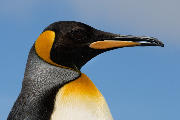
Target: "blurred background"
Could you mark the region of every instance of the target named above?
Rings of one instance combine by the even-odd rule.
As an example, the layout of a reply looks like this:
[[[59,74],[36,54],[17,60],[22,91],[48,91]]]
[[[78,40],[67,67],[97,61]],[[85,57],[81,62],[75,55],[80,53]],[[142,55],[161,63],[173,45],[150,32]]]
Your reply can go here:
[[[90,25],[91,26],[104,31],[117,33],[127,35],[135,35],[156,37],[165,43],[165,48],[157,47],[144,47],[122,48],[102,54],[93,59],[82,68],[82,72],[88,75],[105,97],[111,110],[114,120],[180,120],[180,13],[179,0],[94,0],[78,0],[74,1],[70,0],[33,0],[29,1],[21,0],[1,0],[0,5],[0,43],[1,41],[0,53],[0,119],[5,120],[17,97],[21,89],[21,85],[27,59],[28,53],[32,45],[44,28],[55,21],[79,21]]]

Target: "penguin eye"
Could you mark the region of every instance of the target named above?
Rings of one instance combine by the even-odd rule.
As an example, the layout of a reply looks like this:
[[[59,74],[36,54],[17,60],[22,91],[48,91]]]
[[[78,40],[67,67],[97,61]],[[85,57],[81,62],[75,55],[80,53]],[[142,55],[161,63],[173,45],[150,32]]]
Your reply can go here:
[[[79,42],[83,42],[87,37],[86,31],[81,29],[76,29],[74,30],[73,30],[70,32],[71,36],[70,34],[71,38],[72,39]]]
[[[72,34],[78,34],[84,31],[80,29],[74,29],[76,30],[72,30],[71,33]]]

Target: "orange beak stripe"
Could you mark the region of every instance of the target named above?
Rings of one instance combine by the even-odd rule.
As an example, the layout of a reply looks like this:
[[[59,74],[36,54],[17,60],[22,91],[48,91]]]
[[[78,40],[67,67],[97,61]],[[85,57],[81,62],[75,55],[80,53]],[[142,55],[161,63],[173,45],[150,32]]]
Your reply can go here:
[[[90,44],[90,48],[97,49],[103,49],[114,48],[129,47],[138,46],[142,44],[140,43],[128,41],[121,41],[109,40],[105,40],[103,41],[97,41]]]

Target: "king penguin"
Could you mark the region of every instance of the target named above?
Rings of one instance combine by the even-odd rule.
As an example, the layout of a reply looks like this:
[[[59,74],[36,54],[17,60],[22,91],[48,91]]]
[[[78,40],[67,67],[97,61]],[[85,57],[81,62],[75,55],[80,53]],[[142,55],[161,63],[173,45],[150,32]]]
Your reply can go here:
[[[123,35],[100,31],[88,25],[84,24],[80,22],[70,21],[59,21],[61,22],[56,22],[48,26],[40,35],[35,42],[30,51],[27,62],[21,91],[10,113],[9,112],[8,120],[114,120],[111,114],[107,104],[104,98],[100,92],[92,82],[85,74],[80,71],[81,67],[94,57],[104,52],[118,48],[140,46],[159,46],[163,47],[165,45],[155,38],[151,37],[141,36]]]

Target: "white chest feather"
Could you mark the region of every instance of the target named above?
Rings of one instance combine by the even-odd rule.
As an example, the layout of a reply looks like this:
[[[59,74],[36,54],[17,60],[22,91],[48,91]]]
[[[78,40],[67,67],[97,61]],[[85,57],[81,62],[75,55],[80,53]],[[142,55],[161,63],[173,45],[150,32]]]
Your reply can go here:
[[[85,74],[82,74],[81,77],[74,81],[67,84],[59,90],[58,94],[57,92],[55,103],[54,110],[51,116],[51,120],[113,120],[113,119],[110,112],[105,100],[101,93],[99,91],[91,81]]]

